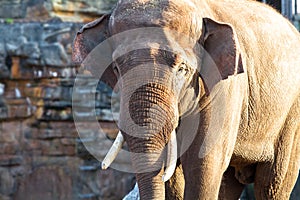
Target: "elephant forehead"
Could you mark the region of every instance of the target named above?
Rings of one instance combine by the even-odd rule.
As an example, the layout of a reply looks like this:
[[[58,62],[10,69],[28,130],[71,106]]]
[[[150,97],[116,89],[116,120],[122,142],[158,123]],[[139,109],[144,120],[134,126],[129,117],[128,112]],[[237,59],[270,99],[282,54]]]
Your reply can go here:
[[[193,53],[192,49],[188,49],[178,48],[175,49],[171,47],[162,47],[158,45],[154,44],[149,46],[145,44],[146,45],[141,45],[137,48],[135,45],[132,47],[125,45],[119,45],[115,50],[112,55],[113,60],[119,65],[122,72],[123,70],[127,71],[137,66],[142,65],[146,65],[150,68],[155,66],[162,65],[168,68],[170,67],[172,68],[177,66],[182,63],[188,64],[191,68],[196,68],[197,66],[198,57]]]
[[[164,1],[152,0],[132,0],[126,1],[122,0],[124,1],[119,1],[111,17],[110,24],[110,29],[113,34],[119,33],[124,31],[136,28],[145,27],[167,27],[170,29],[175,30],[181,33],[193,38],[198,38],[201,32],[202,22],[199,17],[197,12],[196,7],[191,1],[183,0]]]
[[[116,60],[120,57],[127,55],[131,52],[137,52],[133,55],[137,55],[143,53],[141,56],[147,59],[147,57],[155,55],[163,56],[172,54],[175,55],[183,60],[188,62],[191,66],[196,66],[197,62],[196,54],[194,53],[194,49],[197,42],[193,41],[188,38],[180,37],[180,34],[171,30],[154,27],[149,27],[145,28],[142,28],[126,31],[120,34],[115,35],[112,37],[113,49],[114,49],[112,55],[113,60]],[[141,51],[144,49],[148,49],[148,51]],[[166,52],[164,53],[158,54],[158,52]],[[135,57],[138,58],[138,56]]]
[[[137,55],[141,53],[142,53],[141,57],[142,55],[146,60],[146,57],[151,57],[173,55],[177,55],[184,59],[184,58],[188,57],[186,55],[186,50],[179,46],[168,46],[170,45],[155,43],[157,42],[152,43],[148,42],[150,43],[130,43],[132,44],[121,43],[117,46],[113,52],[112,56],[113,60],[117,60],[119,57],[130,54],[130,52],[137,52],[133,55]],[[145,49],[149,49],[146,52]],[[163,52],[165,53],[160,53]]]

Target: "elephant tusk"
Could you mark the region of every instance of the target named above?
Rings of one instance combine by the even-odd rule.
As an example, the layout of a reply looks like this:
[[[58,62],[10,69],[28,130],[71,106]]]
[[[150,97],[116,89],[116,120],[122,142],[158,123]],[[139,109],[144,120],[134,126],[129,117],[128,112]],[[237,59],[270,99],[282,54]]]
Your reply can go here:
[[[121,132],[119,130],[119,132],[111,148],[110,149],[102,162],[102,166],[101,166],[103,170],[107,169],[115,159],[117,156],[117,155],[121,149],[124,142],[124,138]]]
[[[164,173],[162,177],[163,182],[165,182],[169,180],[172,176],[174,173],[176,167],[177,155],[177,142],[175,129],[171,134],[170,140],[168,144],[167,153],[167,161],[166,166],[167,166]]]

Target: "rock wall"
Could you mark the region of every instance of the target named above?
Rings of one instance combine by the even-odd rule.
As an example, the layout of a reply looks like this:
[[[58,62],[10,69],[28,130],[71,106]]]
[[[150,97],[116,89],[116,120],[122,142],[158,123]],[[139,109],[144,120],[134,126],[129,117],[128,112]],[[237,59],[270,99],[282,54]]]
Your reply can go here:
[[[128,193],[134,184],[134,176],[111,169],[104,171],[100,170],[100,163],[84,146],[83,141],[95,141],[104,152],[97,152],[103,156],[111,143],[107,140],[106,135],[113,138],[117,131],[110,109],[111,90],[102,84],[98,84],[95,96],[97,102],[96,109],[97,117],[105,134],[99,132],[98,128],[88,120],[85,124],[85,132],[79,135],[73,120],[72,101],[79,107],[88,108],[85,102],[86,96],[90,95],[91,90],[88,86],[92,80],[87,77],[77,77],[83,86],[75,88],[80,91],[81,97],[72,97],[74,81],[78,67],[71,64],[71,45],[76,32],[81,27],[83,22],[89,21],[100,16],[108,11],[112,5],[111,1],[81,0],[66,1],[56,0],[51,1],[37,0],[2,0],[0,4],[0,200],[37,200],[42,199],[57,200],[92,199],[111,200],[120,199]],[[82,109],[80,115],[88,116],[86,109]],[[116,163],[116,165],[128,165],[127,160],[122,163]]]
[[[0,4],[0,17],[5,21],[9,21],[18,19],[24,21],[42,20],[46,20],[50,18],[59,18],[65,21],[82,22],[86,21],[90,21],[104,14],[109,12],[114,5],[117,0],[59,0],[2,0]]]

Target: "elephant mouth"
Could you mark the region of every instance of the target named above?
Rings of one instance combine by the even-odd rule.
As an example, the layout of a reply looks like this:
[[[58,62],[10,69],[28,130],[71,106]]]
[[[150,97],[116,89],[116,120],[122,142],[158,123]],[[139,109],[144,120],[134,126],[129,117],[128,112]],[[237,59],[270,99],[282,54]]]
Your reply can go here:
[[[174,173],[176,167],[177,153],[177,146],[176,133],[174,129],[170,135],[170,139],[167,145],[167,160],[165,165],[166,167],[164,173],[162,177],[162,181],[165,182],[169,180],[172,176]],[[102,162],[102,169],[104,170],[108,168],[110,166],[117,156],[123,145],[125,141],[121,132],[120,130],[111,148],[110,149]]]

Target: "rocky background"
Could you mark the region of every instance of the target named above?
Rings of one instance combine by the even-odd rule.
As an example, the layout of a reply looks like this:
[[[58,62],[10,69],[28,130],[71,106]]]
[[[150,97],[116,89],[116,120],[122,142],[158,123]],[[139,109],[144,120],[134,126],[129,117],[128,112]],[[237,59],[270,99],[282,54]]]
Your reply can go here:
[[[89,105],[84,102],[92,92],[88,84],[94,84],[86,76],[76,77],[80,86],[76,88],[78,96],[72,96],[74,83],[78,67],[71,64],[71,45],[76,32],[82,25],[110,11],[116,0],[0,0],[0,6],[0,200],[75,200],[79,199],[100,200],[118,200],[127,194],[134,185],[135,181],[133,174],[125,173],[111,169],[104,171],[100,170],[100,162],[89,153],[84,145],[89,144],[101,157],[106,153],[100,150],[108,148],[112,142],[106,138],[113,138],[117,131],[114,120],[118,114],[110,112],[111,102],[118,108],[118,102],[107,87],[101,84],[97,85],[96,98],[96,115],[102,129],[106,134],[100,133],[98,127],[91,121],[84,121],[84,133],[78,134],[73,118],[72,107],[72,100],[82,111],[76,115],[89,119]],[[128,158],[124,157],[115,164],[119,169],[128,167]],[[244,195],[248,200],[251,195],[251,185]],[[295,199],[300,196],[299,192],[294,194]]]

